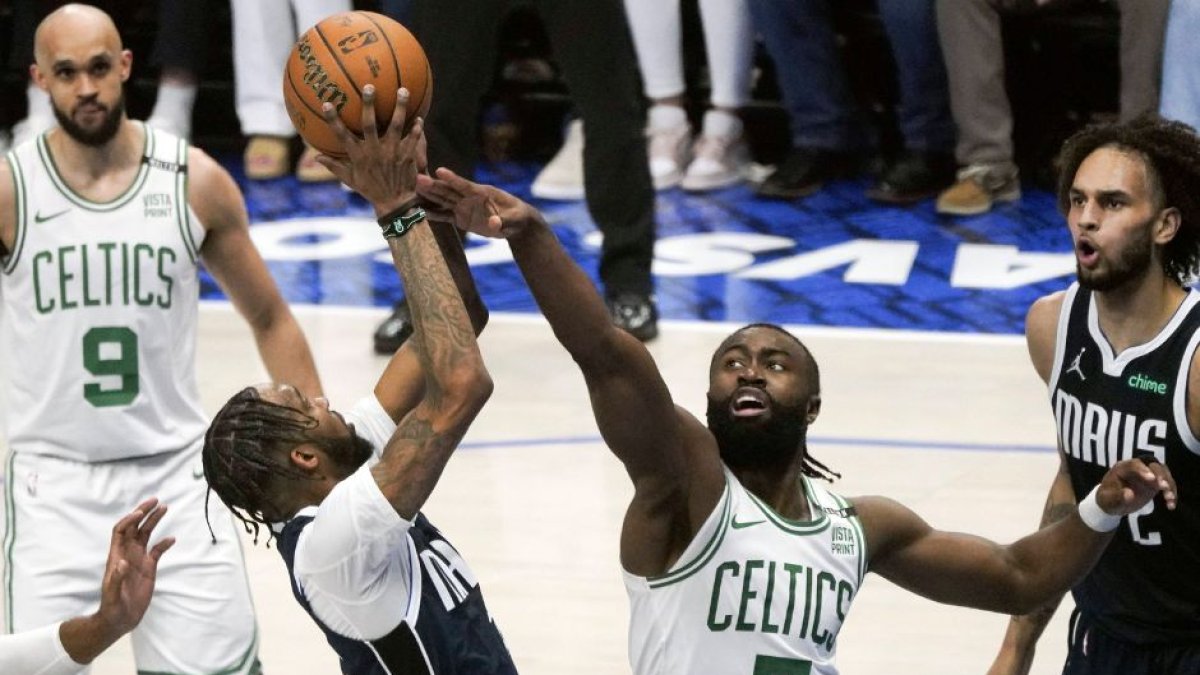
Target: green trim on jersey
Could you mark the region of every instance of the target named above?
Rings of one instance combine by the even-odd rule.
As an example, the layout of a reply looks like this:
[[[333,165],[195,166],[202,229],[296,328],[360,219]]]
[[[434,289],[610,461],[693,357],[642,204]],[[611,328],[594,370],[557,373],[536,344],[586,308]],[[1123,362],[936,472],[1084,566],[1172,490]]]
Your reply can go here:
[[[176,212],[181,236],[190,259],[193,264],[198,262],[199,252],[190,227],[190,213],[187,198],[188,187],[186,170],[181,170],[176,173],[175,184]],[[182,139],[177,140],[176,163],[182,168],[187,166],[188,144]],[[149,134],[151,128],[147,127],[147,131]]]
[[[14,151],[10,151],[6,156],[12,175],[16,205],[16,219],[14,227],[14,241],[13,250],[9,252],[8,258],[4,262],[3,270],[5,274],[10,274],[15,270],[24,242],[28,227],[26,222],[28,207],[28,200],[25,187],[24,173],[17,156]]]
[[[867,561],[868,557],[865,541],[865,532],[862,525],[861,520],[857,515],[846,516],[846,519],[853,527],[858,544],[859,556],[859,577],[858,588],[861,588],[864,581],[867,570]],[[840,495],[832,492],[826,492],[844,509],[849,509],[854,507],[847,499]]]
[[[102,203],[91,201],[75,192],[62,178],[49,150],[45,133],[36,140],[38,153],[51,181],[58,191],[73,204],[87,210],[101,212],[113,211],[125,205],[137,195],[149,175],[150,165],[146,162],[141,162],[137,174],[129,187],[120,195],[108,202]],[[142,158],[152,157],[154,150],[154,135],[148,126],[143,125],[144,133],[144,144]]]
[[[14,624],[13,615],[13,560],[12,556],[16,533],[14,487],[14,462],[16,453],[10,451],[7,463],[5,477],[5,492],[6,532],[4,542],[4,560],[5,564],[3,581],[5,598],[5,625],[7,633],[12,633]]]
[[[828,516],[817,501],[812,495],[812,489],[808,482],[807,477],[803,477],[805,494],[811,510],[816,512],[814,518],[809,521],[794,521],[783,517],[748,489],[744,491],[756,506],[766,515],[768,519],[780,529],[790,534],[805,536],[820,533],[827,529],[831,523]]]
[[[705,566],[715,555],[720,546],[727,531],[733,500],[730,485],[727,478],[722,498],[722,510],[717,528],[701,552],[691,561],[674,571],[659,576],[647,578],[647,582],[651,590],[679,582],[693,575]]]

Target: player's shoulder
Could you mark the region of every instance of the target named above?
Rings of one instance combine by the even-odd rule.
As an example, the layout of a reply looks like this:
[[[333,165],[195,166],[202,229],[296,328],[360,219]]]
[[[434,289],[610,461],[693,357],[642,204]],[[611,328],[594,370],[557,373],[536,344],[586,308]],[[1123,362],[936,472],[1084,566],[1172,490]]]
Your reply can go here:
[[[244,219],[244,203],[241,191],[231,174],[214,158],[203,150],[194,146],[189,146],[187,155],[188,171],[188,201],[208,230],[226,223],[240,224]]]
[[[1025,331],[1027,342],[1031,343],[1044,341],[1052,343],[1056,337],[1059,319],[1067,297],[1068,290],[1062,290],[1042,296],[1033,302],[1026,314]]]
[[[1032,323],[1043,323],[1048,322],[1057,323],[1067,296],[1068,290],[1064,289],[1040,297],[1032,303],[1027,313],[1026,320],[1027,328]]]

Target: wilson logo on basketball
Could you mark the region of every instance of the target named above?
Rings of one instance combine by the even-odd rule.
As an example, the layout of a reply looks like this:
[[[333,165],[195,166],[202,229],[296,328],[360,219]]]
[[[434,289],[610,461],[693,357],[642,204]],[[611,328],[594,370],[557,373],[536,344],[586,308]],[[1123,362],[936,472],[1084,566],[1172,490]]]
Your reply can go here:
[[[297,53],[300,59],[304,62],[305,70],[303,82],[314,91],[320,101],[332,103],[339,112],[346,105],[348,98],[338,85],[330,81],[329,75],[323,66],[313,53],[312,47],[306,35],[299,40]]]
[[[354,35],[348,36],[338,41],[337,45],[343,54],[348,54],[358,49],[378,42],[378,36],[374,31],[368,30]]]

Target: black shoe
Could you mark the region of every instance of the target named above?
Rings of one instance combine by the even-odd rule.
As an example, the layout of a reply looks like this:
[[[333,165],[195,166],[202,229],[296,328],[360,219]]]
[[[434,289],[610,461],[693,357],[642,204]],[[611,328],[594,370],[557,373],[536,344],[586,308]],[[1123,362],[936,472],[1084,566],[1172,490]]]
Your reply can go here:
[[[379,325],[373,335],[375,353],[382,355],[390,355],[396,352],[413,332],[412,319],[406,303],[403,299],[394,305],[392,314]]]
[[[850,154],[832,150],[802,147],[792,149],[785,159],[774,172],[770,174],[756,190],[757,195],[764,197],[784,199],[794,199],[807,196],[819,190],[827,180],[847,177],[853,174],[855,169],[855,162]]]
[[[607,303],[610,315],[614,324],[641,341],[647,341],[655,338],[658,334],[657,324],[658,312],[653,299],[648,295],[630,292],[623,292],[607,299]]]
[[[873,200],[886,203],[906,205],[934,196],[954,183],[957,169],[954,157],[948,153],[905,151],[899,158],[888,166],[876,185],[866,191],[866,196]]]

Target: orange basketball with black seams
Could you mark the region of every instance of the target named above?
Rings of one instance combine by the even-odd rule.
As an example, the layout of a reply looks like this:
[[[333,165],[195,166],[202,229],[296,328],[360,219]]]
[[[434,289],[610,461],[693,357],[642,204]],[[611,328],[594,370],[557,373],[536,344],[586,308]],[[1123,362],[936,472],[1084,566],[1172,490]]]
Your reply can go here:
[[[361,133],[362,89],[367,83],[376,86],[375,111],[378,127],[381,132],[388,126],[396,101],[397,90],[402,86],[408,89],[407,124],[417,117],[427,115],[431,101],[432,76],[425,53],[416,39],[403,25],[381,14],[364,11],[350,11],[329,16],[302,34],[293,47],[286,62],[283,85],[285,106],[294,126],[305,141],[325,154],[337,157],[343,156],[336,135],[323,119],[321,109],[324,102],[333,103],[346,127],[356,133]]]

